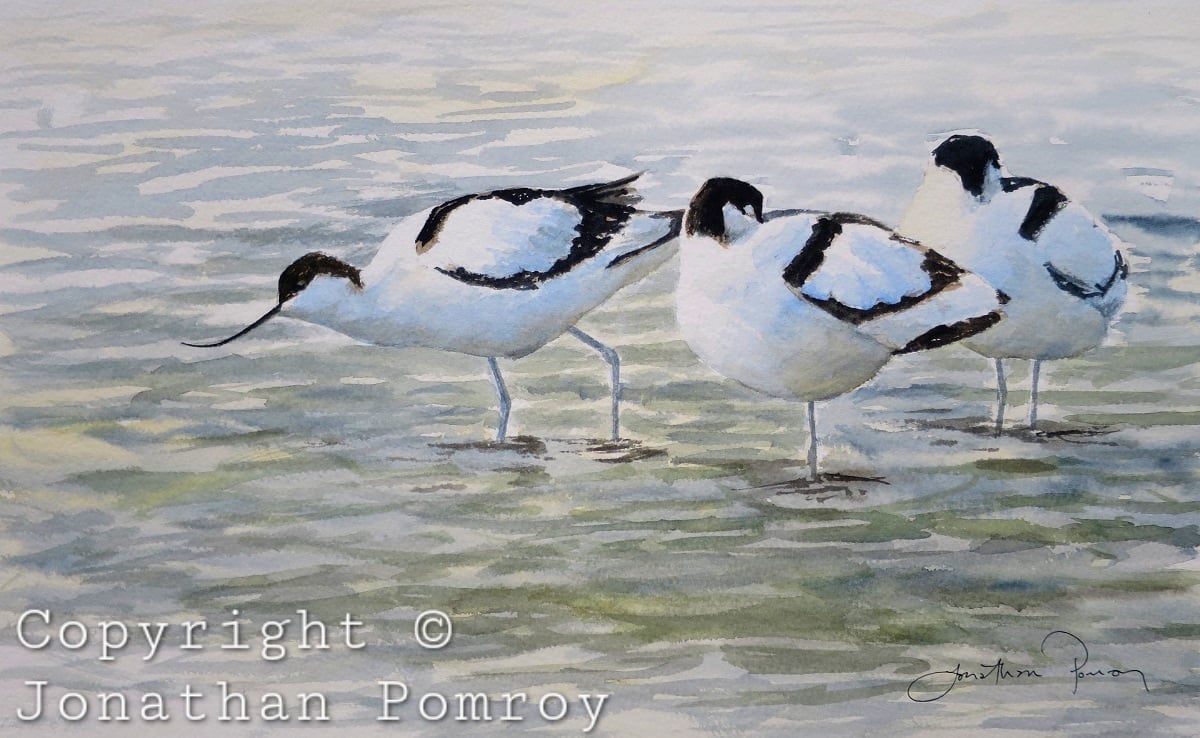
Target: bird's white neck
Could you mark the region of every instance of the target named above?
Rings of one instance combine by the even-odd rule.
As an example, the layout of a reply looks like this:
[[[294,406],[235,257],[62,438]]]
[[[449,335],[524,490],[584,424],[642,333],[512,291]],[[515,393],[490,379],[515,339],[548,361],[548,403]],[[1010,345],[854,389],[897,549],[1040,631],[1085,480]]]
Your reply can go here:
[[[903,217],[897,230],[903,235],[912,238],[953,258],[969,239],[973,217],[984,202],[1000,189],[999,175],[989,172],[984,184],[982,201],[964,189],[961,180],[956,173],[943,167],[931,166],[927,171]]]
[[[734,244],[756,229],[759,225],[752,214],[744,214],[731,204],[723,205],[722,214],[724,219],[726,242],[730,244]]]

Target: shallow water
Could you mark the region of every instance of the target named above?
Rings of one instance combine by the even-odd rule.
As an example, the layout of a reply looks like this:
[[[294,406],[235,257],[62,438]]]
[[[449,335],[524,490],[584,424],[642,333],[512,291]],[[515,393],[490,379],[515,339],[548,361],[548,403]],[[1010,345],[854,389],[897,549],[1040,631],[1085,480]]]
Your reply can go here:
[[[937,734],[981,729],[1074,735],[1193,735],[1200,721],[1199,502],[1200,426],[1199,240],[1200,14],[1185,4],[893,4],[860,10],[769,2],[613,4],[587,11],[541,1],[502,9],[486,3],[244,5],[224,2],[172,10],[142,1],[120,10],[14,4],[0,11],[0,604],[0,725],[50,733],[65,723],[16,721],[33,678],[62,690],[172,691],[225,679],[250,691],[325,691],[334,721],[307,729],[414,735],[511,730],[511,725],[422,721],[413,702],[424,691],[611,693],[595,735]],[[605,447],[608,367],[569,336],[520,361],[501,361],[514,401],[511,445],[486,444],[498,416],[483,360],[429,350],[364,347],[321,328],[282,319],[221,350],[187,349],[178,341],[227,335],[269,306],[280,268],[313,248],[362,264],[398,218],[455,195],[506,186],[577,184],[640,170],[647,207],[680,208],[705,176],[728,173],[756,182],[773,206],[858,210],[895,222],[918,181],[932,142],[960,127],[991,134],[1013,172],[1052,181],[1097,213],[1127,242],[1132,296],[1106,346],[1043,368],[1043,432],[990,436],[991,364],[958,346],[896,360],[860,391],[819,406],[823,468],[867,479],[802,488],[803,409],[724,381],[699,365],[673,327],[673,264],[586,317],[580,327],[617,347],[624,361],[623,433],[637,443]],[[297,652],[274,664],[251,652],[170,648],[146,663],[133,650],[106,664],[92,651],[22,649],[12,624],[27,608],[50,609],[58,621],[227,619],[238,608],[249,628],[307,609],[332,623],[348,611],[364,620],[365,651]],[[938,702],[912,703],[905,690],[921,674],[996,661],[1045,675],[958,686]],[[1145,671],[1149,693],[1132,674],[1073,683],[1070,650],[1041,639],[1061,628],[1087,641],[1095,667]],[[448,649],[424,652],[412,641],[412,620],[428,607],[450,612],[458,631]],[[378,723],[378,679],[405,679],[414,691],[401,723]],[[578,703],[560,724],[528,716],[523,728],[577,732],[589,724]],[[1028,368],[1012,361],[1009,418],[1022,417]],[[173,730],[205,735],[229,726],[174,717]],[[152,724],[110,732],[159,734]]]

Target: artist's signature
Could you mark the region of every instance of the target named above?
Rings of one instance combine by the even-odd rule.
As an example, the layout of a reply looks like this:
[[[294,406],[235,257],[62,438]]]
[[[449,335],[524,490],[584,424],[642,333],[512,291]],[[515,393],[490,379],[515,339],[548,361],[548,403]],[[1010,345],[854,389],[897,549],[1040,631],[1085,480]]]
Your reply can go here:
[[[915,702],[933,702],[944,698],[958,685],[965,682],[998,685],[1005,681],[1024,679],[1045,679],[1050,670],[1045,675],[1039,669],[1014,667],[998,657],[994,662],[978,664],[979,668],[963,669],[961,663],[952,669],[926,673],[913,680],[909,685],[907,691],[908,698]],[[1112,680],[1126,677],[1142,686],[1145,691],[1149,692],[1146,676],[1140,669],[1086,668],[1090,657],[1088,648],[1084,641],[1077,636],[1065,630],[1056,630],[1046,635],[1041,644],[1041,653],[1046,656],[1048,645],[1065,650],[1071,660],[1068,672],[1073,681],[1072,694],[1078,693],[1081,682],[1102,679]]]

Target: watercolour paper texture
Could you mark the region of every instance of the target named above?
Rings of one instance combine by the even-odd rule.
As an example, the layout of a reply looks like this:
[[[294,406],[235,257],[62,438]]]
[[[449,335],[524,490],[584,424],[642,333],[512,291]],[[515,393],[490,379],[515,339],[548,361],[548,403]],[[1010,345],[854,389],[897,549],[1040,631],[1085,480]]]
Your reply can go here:
[[[5,2],[0,7],[0,724],[3,735],[514,735],[698,736],[1195,735],[1200,731],[1200,255],[1200,11],[1187,2],[430,2]],[[499,405],[486,358],[426,346],[378,347],[285,314],[216,349],[183,346],[228,337],[275,305],[281,271],[315,250],[362,270],[404,218],[462,196],[506,188],[569,189],[637,174],[642,209],[681,212],[708,177],[737,177],[763,193],[767,209],[845,210],[898,226],[938,143],[954,132],[988,136],[1010,173],[1052,183],[1117,236],[1129,273],[1125,304],[1099,347],[1041,365],[1038,430],[1027,430],[1030,362],[1008,360],[1005,432],[992,434],[996,379],[992,361],[958,344],[893,357],[862,386],[817,404],[819,469],[830,476],[808,485],[806,403],[759,393],[707,367],[689,347],[676,314],[677,254],[579,319],[578,331],[616,350],[621,360],[620,442],[611,442],[610,368],[596,348],[565,333],[523,358],[496,360],[512,402],[506,443],[495,443]],[[508,315],[405,293],[402,305],[446,332]],[[575,226],[558,221],[538,231],[534,251]],[[812,350],[833,357],[838,345],[812,339]]]

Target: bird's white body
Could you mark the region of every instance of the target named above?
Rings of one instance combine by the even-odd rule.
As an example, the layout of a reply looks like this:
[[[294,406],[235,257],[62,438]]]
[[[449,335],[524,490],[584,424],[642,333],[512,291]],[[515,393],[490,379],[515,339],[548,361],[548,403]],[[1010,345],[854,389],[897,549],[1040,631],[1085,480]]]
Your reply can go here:
[[[838,396],[870,380],[891,357],[931,329],[990,314],[1000,307],[995,291],[970,274],[962,274],[956,284],[900,310],[882,312],[857,324],[838,317],[809,299],[833,300],[859,311],[898,303],[927,293],[933,284],[922,266],[927,251],[914,243],[891,238],[891,232],[874,224],[848,223],[824,255],[824,261],[799,288],[785,280],[783,273],[804,248],[821,213],[768,214],[761,225],[736,212],[727,212],[725,220],[742,223],[723,246],[704,236],[688,235],[681,238],[681,272],[676,301],[677,317],[683,337],[708,367],[753,389],[778,397],[815,401]]]
[[[614,260],[669,234],[671,221],[657,214],[636,212],[598,256],[579,263],[566,273],[544,281],[534,289],[501,289],[458,281],[442,271],[463,267],[475,272],[500,274],[548,268],[571,242],[578,215],[570,205],[554,201],[516,206],[499,199],[474,202],[450,215],[436,245],[420,254],[415,246],[416,237],[429,216],[429,209],[408,217],[391,232],[371,262],[362,271],[362,290],[342,279],[322,277],[285,305],[281,314],[320,324],[365,342],[385,346],[424,346],[484,357],[520,358],[547,344],[620,289],[650,274],[673,255],[676,243],[665,243],[610,267]]]
[[[1120,274],[1108,290],[1100,290],[1118,268],[1116,237],[1079,205],[1069,201],[1057,211],[1032,241],[1017,232],[1041,183],[1032,184],[1007,191],[1002,186],[998,167],[985,186],[981,200],[966,192],[953,171],[932,165],[897,230],[936,249],[1011,297],[1005,308],[1005,321],[963,341],[964,345],[987,357],[1047,360],[1076,356],[1100,344],[1126,295],[1126,281]],[[1048,265],[1103,294],[1085,298],[1059,287]]]

